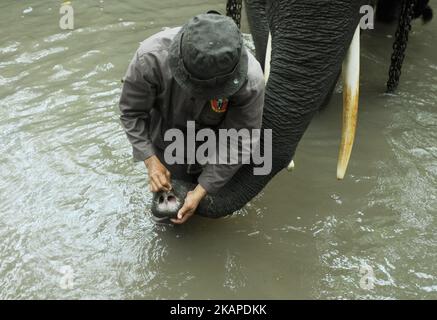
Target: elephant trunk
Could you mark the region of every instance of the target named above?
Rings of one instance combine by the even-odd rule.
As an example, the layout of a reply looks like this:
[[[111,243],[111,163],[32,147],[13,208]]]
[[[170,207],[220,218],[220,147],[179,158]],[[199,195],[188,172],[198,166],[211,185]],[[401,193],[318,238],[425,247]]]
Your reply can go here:
[[[341,0],[312,0],[281,1],[277,0],[268,3],[266,7],[261,6],[262,1],[250,1],[259,6],[253,10],[265,10],[272,36],[272,51],[270,76],[267,84],[263,120],[263,129],[272,129],[272,172],[267,176],[254,176],[251,164],[243,166],[219,194],[207,196],[201,203],[197,214],[209,217],[218,217],[230,214],[242,208],[245,204],[262,191],[265,186],[277,173],[288,165],[293,157],[298,144],[314,115],[329,94],[341,69],[344,58],[359,20],[359,9],[361,1]],[[248,10],[249,14],[254,11]]]

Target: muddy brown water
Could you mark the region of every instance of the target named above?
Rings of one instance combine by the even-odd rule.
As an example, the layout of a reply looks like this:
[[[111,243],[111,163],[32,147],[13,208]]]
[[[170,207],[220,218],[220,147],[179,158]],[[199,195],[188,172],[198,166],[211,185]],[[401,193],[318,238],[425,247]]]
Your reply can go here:
[[[224,10],[224,2],[192,0],[71,1],[75,11],[75,29],[67,32],[59,28],[59,1],[7,1],[0,5],[0,298],[368,298],[401,299],[437,298],[437,246],[436,223],[437,149],[436,143],[437,53],[435,46],[437,19],[424,27],[419,21],[414,23],[399,90],[393,97],[384,93],[394,28],[378,25],[375,30],[363,34],[361,93],[358,134],[346,178],[339,183],[335,177],[341,120],[341,96],[339,87],[328,107],[316,116],[297,151],[295,172],[279,174],[259,196],[235,216],[219,220],[196,218],[180,228],[157,227],[148,219],[151,197],[147,190],[147,178],[144,165],[131,162],[131,150],[118,121],[118,99],[121,87],[120,80],[139,42],[163,28],[180,25],[192,15],[211,9]]]

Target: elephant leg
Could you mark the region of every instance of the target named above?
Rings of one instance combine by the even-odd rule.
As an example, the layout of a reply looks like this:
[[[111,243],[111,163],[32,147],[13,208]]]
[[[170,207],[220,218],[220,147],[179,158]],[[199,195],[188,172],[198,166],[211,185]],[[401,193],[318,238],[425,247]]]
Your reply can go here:
[[[401,1],[397,0],[379,0],[377,3],[375,19],[378,21],[386,23],[391,23],[397,20],[398,17],[400,13],[401,7]]]
[[[268,23],[266,13],[266,0],[245,0],[245,5],[247,13],[248,19],[249,24],[256,50],[256,57],[264,70],[267,43],[269,31]]]

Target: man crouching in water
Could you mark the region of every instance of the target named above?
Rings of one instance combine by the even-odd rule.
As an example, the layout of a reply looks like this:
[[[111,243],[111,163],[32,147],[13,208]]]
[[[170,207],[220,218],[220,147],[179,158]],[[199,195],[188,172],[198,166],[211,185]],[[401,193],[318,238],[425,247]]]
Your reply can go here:
[[[187,164],[186,157],[176,164],[167,164],[164,158],[164,152],[169,143],[164,140],[165,131],[176,127],[186,133],[187,121],[194,121],[198,128],[250,130],[261,128],[265,86],[262,69],[256,59],[244,48],[241,33],[232,19],[215,13],[197,15],[182,27],[164,30],[143,41],[132,59],[125,76],[119,105],[121,113],[120,119],[133,149],[133,156],[136,161],[144,161],[149,173],[149,187],[152,192],[167,191],[172,189],[171,178],[194,182],[197,186],[187,194],[182,208],[178,211],[177,218],[170,220],[177,225],[187,221],[194,213],[199,203],[205,195],[218,192],[232,177],[242,164],[207,164],[203,166],[196,164]]]

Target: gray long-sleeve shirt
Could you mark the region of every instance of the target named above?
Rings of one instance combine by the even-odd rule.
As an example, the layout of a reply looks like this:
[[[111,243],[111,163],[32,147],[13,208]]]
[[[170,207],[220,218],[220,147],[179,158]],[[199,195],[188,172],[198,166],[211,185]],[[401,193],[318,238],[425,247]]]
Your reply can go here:
[[[121,113],[120,119],[133,149],[133,156],[135,160],[142,161],[155,154],[156,147],[162,150],[171,142],[164,141],[164,133],[170,128],[180,128],[184,133],[188,121],[194,121],[202,127],[207,127],[225,129],[257,129],[261,127],[265,88],[263,72],[257,60],[249,52],[248,71],[248,80],[236,94],[230,97],[222,97],[228,99],[228,106],[226,112],[219,112],[212,106],[213,102],[193,97],[179,86],[173,77],[168,62],[168,50],[172,40],[181,28],[173,28],[162,31],[143,41],[132,59],[125,76],[119,105]],[[203,169],[198,179],[198,183],[209,193],[215,193],[231,179],[241,164],[207,164]]]

